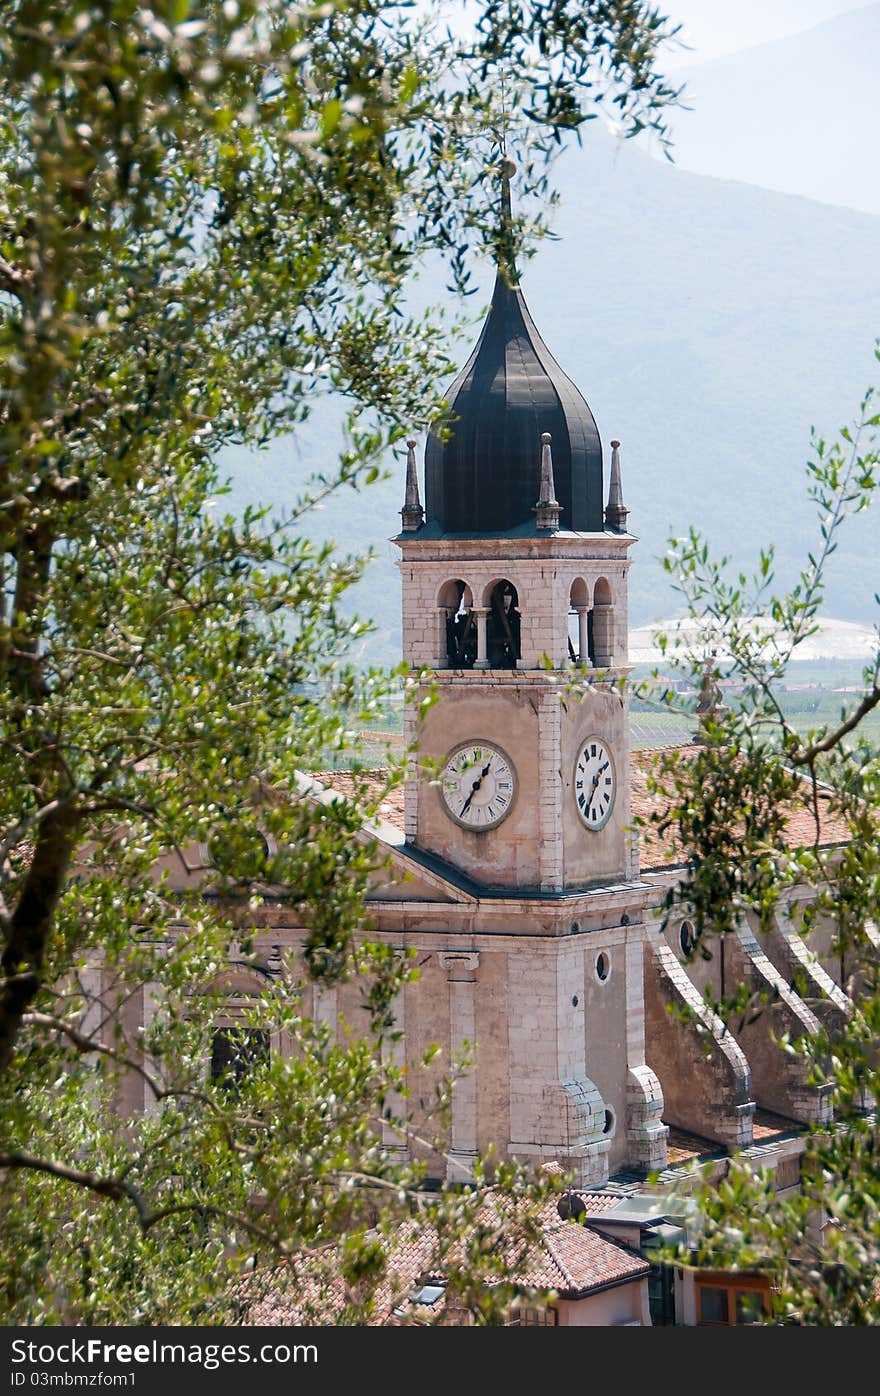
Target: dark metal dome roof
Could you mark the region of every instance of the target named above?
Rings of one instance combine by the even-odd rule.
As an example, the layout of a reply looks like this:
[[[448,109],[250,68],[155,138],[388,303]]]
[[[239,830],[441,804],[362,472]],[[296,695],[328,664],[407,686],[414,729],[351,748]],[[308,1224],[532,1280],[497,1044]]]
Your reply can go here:
[[[444,442],[435,429],[429,434],[426,452],[426,521],[446,533],[478,534],[507,532],[535,522],[534,506],[538,498],[542,432],[551,432],[556,496],[561,506],[561,528],[582,531],[603,531],[602,447],[595,421],[582,395],[557,364],[538,333],[519,288],[508,286],[499,270],[489,313],[474,351],[446,394],[451,409],[444,421],[451,435]]]

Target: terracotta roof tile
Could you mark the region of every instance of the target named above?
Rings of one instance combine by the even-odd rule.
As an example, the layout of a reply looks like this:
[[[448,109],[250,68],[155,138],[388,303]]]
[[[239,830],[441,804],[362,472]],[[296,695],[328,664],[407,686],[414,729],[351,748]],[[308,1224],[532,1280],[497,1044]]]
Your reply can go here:
[[[314,778],[322,784],[349,799],[358,786],[366,788],[370,798],[381,799],[378,809],[379,817],[402,830],[403,826],[404,804],[404,793],[402,783],[389,791],[385,789],[387,782],[387,772],[381,769],[359,772],[356,778],[352,772],[343,770],[316,772]]]
[[[793,1133],[804,1133],[804,1126],[791,1119],[758,1107],[753,1116],[753,1138],[755,1142],[763,1142]]]
[[[612,1242],[589,1227],[575,1222],[558,1219],[555,1225],[549,1224],[544,1227],[542,1253],[531,1256],[522,1281],[530,1288],[551,1288],[561,1295],[582,1294],[630,1279],[636,1279],[647,1273],[650,1267],[646,1261],[617,1242]]]
[[[507,1242],[510,1258],[509,1281],[522,1291],[553,1291],[561,1297],[582,1297],[593,1291],[646,1276],[650,1264],[629,1248],[575,1221],[562,1220],[552,1198],[540,1218],[540,1240],[530,1244],[523,1258],[521,1237],[512,1226]],[[332,1271],[332,1252],[325,1254],[323,1276],[301,1257],[271,1271],[262,1271],[241,1281],[237,1296],[244,1326],[277,1326],[332,1322],[347,1303],[344,1280]],[[387,1275],[375,1289],[372,1325],[435,1321],[445,1299],[430,1307],[413,1305],[410,1296],[427,1284],[444,1281],[437,1255],[438,1237],[429,1225],[416,1230],[415,1223],[385,1244],[388,1254]],[[505,1246],[505,1217],[514,1215],[510,1205],[492,1197],[478,1219],[482,1224],[500,1227],[500,1245]],[[617,1197],[580,1193],[590,1213],[610,1210],[619,1201]],[[454,1262],[447,1256],[446,1272]]]
[[[619,1196],[605,1192],[599,1192],[593,1193],[576,1190],[574,1195],[583,1204],[588,1215],[598,1215],[614,1208],[619,1202]]]
[[[632,757],[632,811],[634,817],[648,818],[663,812],[667,803],[661,795],[649,792],[648,779],[661,757],[673,748],[661,750],[633,752]],[[666,829],[661,836],[654,827],[639,827],[640,861],[643,872],[684,864],[686,854],[674,828]],[[811,806],[809,790],[805,782],[803,800],[792,806],[786,826],[785,836],[787,846],[794,848],[810,846],[815,840],[815,822]],[[848,841],[849,833],[846,821],[829,813],[827,796],[819,796],[820,844],[826,846]],[[675,747],[679,759],[689,760],[695,753],[687,747]]]
[[[667,1141],[668,1163],[671,1166],[699,1158],[716,1154],[721,1151],[722,1146],[701,1136],[696,1135],[670,1124]]]

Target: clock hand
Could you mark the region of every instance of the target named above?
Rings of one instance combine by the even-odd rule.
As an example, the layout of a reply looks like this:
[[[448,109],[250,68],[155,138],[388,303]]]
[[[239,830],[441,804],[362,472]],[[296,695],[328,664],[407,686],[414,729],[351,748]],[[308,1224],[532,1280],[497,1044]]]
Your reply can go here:
[[[606,769],[610,762],[606,761],[603,765],[599,767],[593,777],[589,796],[584,811],[585,815],[589,813],[592,801],[600,782],[599,781],[600,774]]]
[[[459,817],[462,817],[467,811],[470,805],[474,795],[478,790],[482,781],[478,779],[473,785],[471,790],[460,812]]]
[[[469,807],[474,795],[479,789],[482,783],[483,778],[488,774],[491,764],[491,757],[482,770],[477,780],[473,783],[471,791],[466,800],[460,812],[459,817],[463,816]]]

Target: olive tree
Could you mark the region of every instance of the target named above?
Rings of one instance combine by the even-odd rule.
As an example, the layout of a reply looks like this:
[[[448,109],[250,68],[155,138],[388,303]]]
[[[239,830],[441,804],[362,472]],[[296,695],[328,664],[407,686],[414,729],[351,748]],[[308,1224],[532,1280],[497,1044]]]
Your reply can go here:
[[[559,143],[606,109],[627,135],[647,126],[665,139],[665,111],[678,95],[661,77],[658,54],[672,27],[644,0],[481,2],[463,33],[405,3],[232,0],[5,0],[0,27],[0,904],[0,1158],[2,1315],[8,1322],[220,1321],[241,1260],[339,1251],[355,1317],[369,1315],[369,1279],[383,1268],[374,1237],[421,1198],[441,1236],[444,1206],[460,1232],[470,1198],[419,1195],[417,1167],[401,1168],[380,1148],[377,1123],[404,1082],[383,1059],[391,998],[412,969],[369,943],[363,901],[373,855],[356,833],[378,799],[358,780],[353,801],[326,804],[299,797],[298,773],[319,769],[386,700],[389,678],[359,671],[345,656],[354,630],[339,601],[361,565],[308,544],[302,513],[339,485],[365,486],[404,431],[424,426],[437,412],[430,388],[448,375],[441,318],[402,312],[403,284],[427,253],[445,258],[453,284],[466,290],[472,259],[491,243],[503,263],[514,241],[541,230],[528,194],[548,195],[548,160]],[[206,1081],[205,1059],[232,942],[242,963],[270,891],[308,926],[303,964],[272,979],[241,1027],[239,1046],[274,1033],[288,1044],[236,1082],[234,1069]],[[216,461],[231,443],[257,448],[303,424],[316,397],[330,391],[349,408],[347,448],[262,511],[227,515]],[[359,978],[369,1031],[341,1048],[299,1013],[298,977]],[[523,171],[519,222],[498,221],[500,158],[515,137]],[[120,1083],[136,1076],[150,1109],[121,1118]],[[139,992],[157,1005],[145,1031],[132,1027],[124,1006]],[[198,897],[173,891],[174,866],[200,877]]]
[[[783,1199],[774,1194],[772,1178],[735,1158],[721,1184],[696,1192],[702,1221],[696,1254],[677,1257],[704,1266],[762,1271],[773,1283],[770,1321],[803,1324],[860,1324],[880,1322],[880,1296],[876,1281],[880,1251],[880,1150],[876,1114],[880,1020],[880,744],[875,718],[880,702],[880,646],[865,670],[861,690],[842,707],[837,719],[803,732],[787,714],[780,687],[799,645],[817,630],[829,560],[845,537],[846,520],[873,503],[878,485],[880,415],[874,390],[865,394],[856,421],[831,443],[814,436],[807,483],[817,511],[817,540],[793,588],[777,589],[772,546],[760,553],[754,577],[732,572],[695,532],[673,543],[665,562],[701,635],[691,655],[669,655],[700,686],[707,654],[734,681],[739,693],[728,704],[703,703],[700,740],[686,755],[671,750],[659,760],[651,780],[658,810],[644,825],[674,829],[688,861],[681,883],[667,895],[667,916],[684,903],[696,932],[692,956],[713,956],[722,938],[746,923],[766,931],[780,905],[791,910],[808,949],[820,922],[831,928],[836,977],[851,1000],[843,1026],[829,1015],[818,1035],[781,1042],[787,1052],[805,1054],[814,1080],[830,1082],[835,1121],[808,1130],[798,1195]],[[767,1005],[741,986],[715,1007],[732,1028],[765,1012]],[[796,805],[810,812],[810,834],[795,847],[785,828]],[[815,986],[797,985],[805,995],[815,995]]]

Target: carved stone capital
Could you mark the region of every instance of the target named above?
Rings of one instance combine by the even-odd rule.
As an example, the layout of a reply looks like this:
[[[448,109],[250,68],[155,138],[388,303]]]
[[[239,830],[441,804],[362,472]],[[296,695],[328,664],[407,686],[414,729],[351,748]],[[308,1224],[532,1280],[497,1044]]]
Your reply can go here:
[[[479,952],[449,951],[438,953],[438,959],[441,966],[447,971],[449,982],[474,982],[479,962]]]

